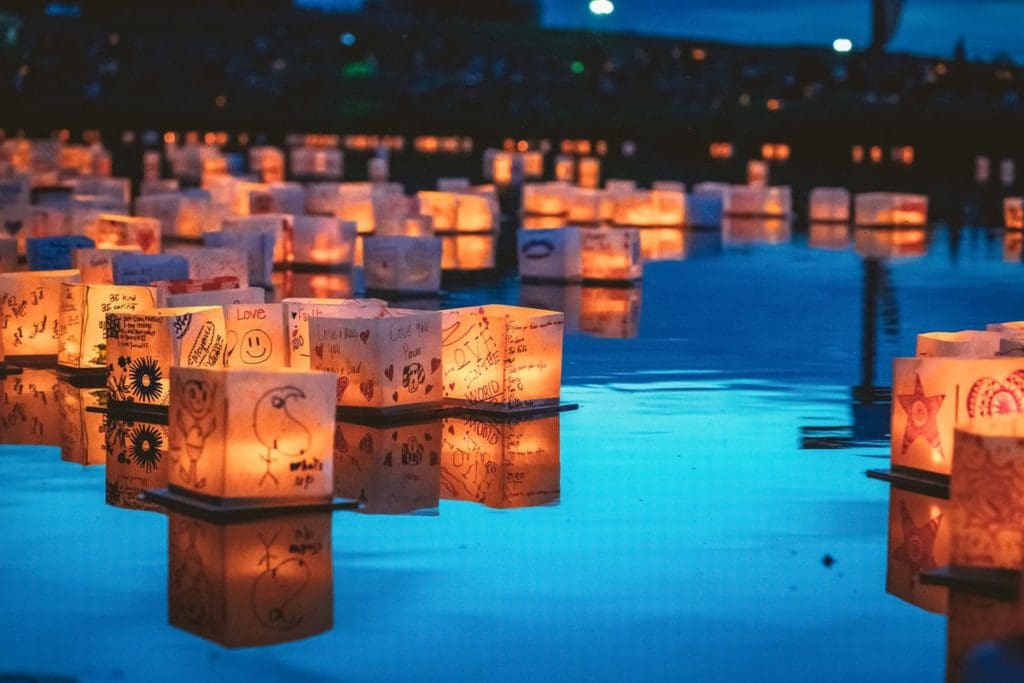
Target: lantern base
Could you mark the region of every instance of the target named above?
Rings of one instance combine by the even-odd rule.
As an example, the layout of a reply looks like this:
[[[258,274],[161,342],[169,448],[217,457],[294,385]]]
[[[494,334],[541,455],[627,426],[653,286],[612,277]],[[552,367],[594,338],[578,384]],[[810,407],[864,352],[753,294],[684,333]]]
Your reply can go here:
[[[73,368],[58,364],[56,374],[58,379],[76,388],[83,389],[95,389],[104,388],[106,384],[106,368]]]
[[[452,407],[440,402],[433,402],[378,408],[365,408],[340,406],[336,408],[336,417],[342,421],[353,420],[359,422],[377,423],[403,419],[428,420],[451,416],[456,410]]]
[[[353,267],[352,262],[332,263],[313,263],[291,262],[287,264],[290,271],[301,273],[348,273],[352,271]]]
[[[554,276],[548,277],[538,276],[520,275],[520,281],[524,283],[558,285],[579,285],[582,281],[581,276],[569,277],[558,277]]]
[[[874,469],[866,471],[866,477],[888,482],[901,489],[932,497],[948,500],[950,496],[950,480],[949,476],[897,466],[890,469]]]
[[[57,355],[30,355],[14,356],[8,355],[6,359],[8,366],[15,366],[33,368],[51,368],[56,365]]]
[[[165,405],[164,406],[135,403],[126,403],[109,401],[106,409],[98,408],[95,412],[104,412],[112,415],[130,417],[136,418],[140,420],[166,425],[168,423],[169,407]]]
[[[0,362],[0,378],[5,377],[10,375],[14,375],[21,374],[24,370],[20,367],[10,366]]]
[[[144,501],[155,503],[171,511],[182,512],[213,522],[242,521],[301,512],[318,512],[357,509],[359,505],[358,501],[346,498],[314,499],[306,501],[295,499],[281,501],[220,499],[193,494],[171,486],[144,491],[141,496]]]
[[[971,593],[1010,600],[1016,600],[1019,593],[1019,584],[1021,572],[1015,570],[948,565],[920,574],[921,584],[942,586]]]
[[[636,287],[642,280],[642,276],[630,279],[628,278],[614,279],[599,279],[583,277],[582,284],[596,286],[615,288],[628,289]]]
[[[477,404],[470,404],[458,399],[446,399],[445,404],[453,413],[480,417],[516,419],[537,417],[556,414],[579,409],[579,404],[555,402],[540,404],[527,405],[511,408],[503,407],[499,405]]]

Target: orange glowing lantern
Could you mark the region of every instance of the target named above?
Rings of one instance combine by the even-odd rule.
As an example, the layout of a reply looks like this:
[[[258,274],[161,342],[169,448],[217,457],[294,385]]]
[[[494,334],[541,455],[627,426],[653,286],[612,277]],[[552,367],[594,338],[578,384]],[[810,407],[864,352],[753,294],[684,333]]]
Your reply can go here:
[[[478,306],[443,310],[442,348],[444,393],[446,399],[471,406],[507,410],[557,405],[560,396],[564,315],[560,312],[501,305]]]
[[[284,174],[285,158],[282,149],[270,146],[254,146],[249,148],[248,155],[250,173],[254,173],[265,183],[284,181]]]
[[[883,156],[883,151],[881,147],[876,145],[870,147],[869,153],[870,159],[872,163],[877,164],[881,163]]]
[[[232,370],[173,367],[170,379],[169,449],[169,488],[225,502],[257,504],[261,502],[312,502],[330,500],[333,489],[333,450],[335,377],[328,373],[279,368],[269,370],[232,368]]]
[[[747,184],[752,187],[757,188],[761,188],[766,187],[768,183],[769,172],[768,163],[758,160],[749,160],[747,163]]]
[[[638,280],[643,276],[643,265],[640,253],[640,239],[639,230],[623,228],[607,229],[588,228],[581,231],[582,278],[586,281],[609,281],[628,282]]]
[[[615,205],[612,220],[616,225],[629,225],[641,227],[668,226],[682,226],[685,222],[685,209],[686,199],[685,192],[681,190],[655,189],[650,191],[632,192],[618,200]]]
[[[128,246],[138,246],[144,254],[159,254],[161,249],[161,224],[158,219],[147,217],[137,217],[109,214],[102,214],[95,224],[86,229],[85,234],[95,241],[96,248],[114,248]]]
[[[882,226],[905,225],[923,226],[927,223],[928,211],[928,197],[924,195],[889,193],[880,192],[856,194],[854,200],[854,221],[859,226]]]
[[[1016,230],[1011,231],[1007,230],[1003,236],[1003,258],[1004,262],[1011,263],[1020,262],[1024,256],[1024,234]]]
[[[68,462],[74,462],[84,466],[105,464],[105,437],[104,414],[98,410],[105,404],[105,392],[101,389],[85,389],[76,387],[66,381],[59,381],[57,388],[57,398],[59,402],[61,423],[60,432],[61,460]]]
[[[273,645],[309,637],[330,630],[333,625],[333,583],[331,537],[331,516],[328,511],[267,517],[251,521],[219,525],[180,514],[170,514],[168,524],[168,621],[173,626],[229,648]]]
[[[106,504],[127,509],[162,511],[155,503],[140,500],[140,494],[148,490],[166,486],[168,479],[168,429],[166,425],[108,413],[104,424],[105,436],[105,446]]]
[[[660,260],[681,260],[684,256],[686,248],[684,232],[681,228],[673,227],[650,227],[639,230],[641,259],[645,262]]]
[[[164,253],[184,257],[188,263],[188,278],[195,280],[206,280],[227,277],[235,277],[238,281],[238,287],[243,288],[249,287],[248,261],[246,254],[239,249],[210,247],[191,247],[187,246],[167,249]]]
[[[310,369],[309,320],[313,317],[382,317],[387,314],[387,303],[380,299],[351,299],[290,297],[282,300],[287,325],[288,353],[288,363],[291,368]]]
[[[723,212],[729,216],[789,216],[792,212],[792,195],[790,186],[764,186],[750,185],[742,186],[730,186],[724,197]]]
[[[519,275],[525,280],[561,282],[574,282],[582,279],[582,240],[580,227],[561,227],[554,229],[541,229],[521,230],[517,232]]]
[[[108,367],[107,387],[110,403],[143,407],[167,406],[170,393],[168,386],[169,371],[172,366],[215,367],[222,363],[226,335],[223,308],[216,306],[199,307],[158,308],[139,313],[121,313],[108,315],[106,326]]]
[[[576,167],[575,157],[567,155],[560,155],[555,158],[554,173],[555,180],[565,183],[571,183],[575,181]]]
[[[279,303],[261,303],[259,304],[231,304],[224,306],[226,337],[224,360],[224,367],[250,368],[254,367],[268,369],[287,367],[288,355],[286,326],[284,314],[284,305]]]
[[[865,155],[865,151],[863,145],[855,145],[851,147],[851,159],[854,164],[860,164],[864,161]]]
[[[1008,229],[1014,229],[1019,230],[1024,229],[1024,198],[1020,197],[1008,197],[1003,199],[1004,226]]]
[[[810,206],[809,211],[809,217],[812,222],[848,222],[850,218],[850,193],[843,188],[831,187],[817,187],[811,191],[809,199]]]
[[[519,508],[558,503],[560,496],[560,417],[556,415],[532,420],[512,420],[445,418],[441,456],[441,498],[474,502],[494,508]]]
[[[61,284],[65,282],[75,283],[80,281],[78,270],[59,270],[55,271],[32,271],[0,274],[0,342],[8,358],[20,356],[54,356],[58,353],[60,332],[59,319],[61,304]]]
[[[431,218],[435,230],[447,231],[456,229],[458,217],[459,195],[457,191],[422,191],[417,193],[421,213]]]
[[[402,236],[367,237],[364,241],[363,265],[366,291],[406,293],[437,293],[440,289],[442,248],[440,239]]]
[[[222,223],[222,232],[263,233],[269,233],[274,235],[274,244],[273,259],[274,263],[284,263],[292,261],[294,246],[294,217],[287,214],[264,214],[258,215],[225,217]]]
[[[722,242],[729,245],[742,246],[758,244],[779,244],[788,243],[792,237],[792,220],[788,217],[782,218],[747,216],[734,217],[730,216],[723,219],[722,228]]]
[[[566,221],[576,224],[587,224],[598,223],[601,219],[601,204],[605,194],[602,190],[585,188],[573,188],[569,194]]]
[[[475,234],[453,234],[445,235],[440,238],[442,247],[442,259],[441,266],[443,271],[476,271],[493,269],[495,265],[497,236],[494,232]]]
[[[951,505],[949,499],[933,497],[894,486],[890,486],[888,526],[886,592],[927,611],[940,614],[945,612],[947,603],[947,591],[945,587],[923,584],[920,579],[921,574],[949,564],[950,552]]]
[[[215,232],[205,233],[203,237],[205,247],[224,248],[241,251],[246,255],[248,281],[251,286],[268,286],[272,285],[273,265],[273,259],[276,240],[275,232],[268,230],[255,232]]]
[[[352,221],[342,221],[331,217],[302,215],[294,217],[294,227],[292,263],[302,266],[335,268],[352,266],[354,256],[357,225]]]
[[[61,367],[77,370],[107,368],[106,344],[106,315],[110,313],[120,313],[141,311],[156,308],[156,291],[154,287],[78,284],[65,282],[61,286],[61,301],[58,319],[60,334],[57,360]]]
[[[0,444],[44,445],[57,446],[61,443],[61,423],[58,396],[58,380],[53,370],[36,368],[24,368],[21,373],[0,378]]]
[[[162,236],[173,237],[189,239],[197,239],[214,224],[210,195],[203,191],[187,191],[183,192],[144,194],[136,199],[135,208],[137,216],[155,218],[160,221]]]
[[[577,165],[578,185],[583,188],[593,189],[600,187],[601,163],[600,159],[595,157],[584,157],[579,159]]]
[[[731,159],[734,154],[734,149],[732,144],[728,142],[714,142],[709,145],[709,156],[713,159],[718,160]]]
[[[292,176],[302,179],[339,179],[343,176],[344,156],[341,150],[336,149],[312,147],[298,147],[290,150],[289,159],[289,164]]]
[[[358,317],[329,312],[327,317],[311,317],[308,324],[311,349],[311,368],[332,372],[337,376],[336,403],[339,408],[388,413],[407,412],[438,407],[442,402],[441,371],[441,314],[435,311],[418,311],[410,309],[388,309],[385,317]]]

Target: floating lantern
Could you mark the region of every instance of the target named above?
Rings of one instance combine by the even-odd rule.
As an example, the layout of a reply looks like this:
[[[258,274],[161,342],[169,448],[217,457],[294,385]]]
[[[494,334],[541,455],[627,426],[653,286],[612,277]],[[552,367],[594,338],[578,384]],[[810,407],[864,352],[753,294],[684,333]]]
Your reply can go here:
[[[732,159],[734,152],[734,148],[732,144],[728,142],[714,142],[709,145],[709,156],[713,159],[717,160]]]
[[[247,269],[248,281],[250,285],[267,287],[272,285],[274,255],[276,239],[275,232],[267,231],[259,232],[206,232],[203,237],[204,245],[208,247],[221,247],[242,251],[246,256],[248,265]]]
[[[388,159],[379,157],[374,157],[369,159],[367,163],[368,177],[370,181],[375,183],[386,182],[389,180],[390,171],[389,170],[389,163]]]
[[[903,257],[916,257],[926,254],[928,234],[924,228],[887,228],[883,229],[871,228],[856,228],[854,238],[855,251],[866,258],[885,259]]]
[[[583,286],[581,293],[581,299],[579,315],[579,327],[581,331],[601,338],[632,338],[638,335],[641,307],[641,290],[637,287],[603,287]]]
[[[729,185],[714,183],[701,183],[693,187],[693,192],[687,196],[686,215],[688,224],[695,227],[716,227],[721,225],[724,212],[725,195],[729,192]]]
[[[569,195],[566,221],[573,224],[585,224],[598,223],[601,218],[601,203],[606,194],[602,191],[597,189],[573,188]]]
[[[273,645],[305,638],[330,630],[333,626],[333,582],[330,512],[321,512],[270,517],[248,522],[219,525],[180,514],[170,514],[168,521],[168,621],[173,626],[229,648]]]
[[[955,566],[1019,570],[1024,568],[1024,529],[1019,522],[1024,516],[1024,431],[1018,416],[1003,416],[967,420],[955,429],[955,451],[950,482],[950,490],[953,513],[950,546],[950,563]]]
[[[294,250],[294,218],[286,214],[264,214],[258,215],[225,217],[222,223],[222,232],[267,233],[274,235],[274,244],[273,259],[274,263],[283,263],[292,261]]]
[[[758,244],[779,244],[788,243],[791,239],[792,222],[790,218],[755,217],[748,216],[735,217],[730,216],[724,218],[722,224],[722,240],[726,245],[743,246]]]
[[[840,250],[848,248],[850,243],[850,233],[848,224],[829,223],[811,223],[809,227],[808,245],[813,248],[828,250]]]
[[[859,226],[890,226],[907,225],[922,226],[927,223],[928,209],[928,198],[923,195],[888,193],[879,192],[877,193],[861,193],[854,196],[854,222]]]
[[[139,498],[144,491],[167,486],[169,465],[167,457],[169,440],[168,429],[166,425],[108,413],[105,420],[106,504],[122,508],[140,510],[164,511],[157,505]]]
[[[126,207],[131,197],[131,180],[127,178],[114,178],[102,176],[80,176],[68,181],[68,185],[73,188],[73,194],[89,196],[101,197]]]
[[[0,378],[0,444],[42,445],[57,446],[61,443],[61,422],[58,395],[58,379],[51,369],[24,368],[21,373]]]
[[[340,179],[343,174],[343,153],[337,149],[299,147],[290,150],[289,159],[289,164],[292,176],[302,179]]]
[[[726,216],[789,216],[792,212],[791,188],[787,186],[749,186],[730,186],[724,197],[723,210]]]
[[[249,287],[243,288],[231,287],[233,288],[213,289],[164,295],[160,304],[167,307],[220,306],[225,306],[239,304],[263,304],[266,299],[266,291],[260,287]]]
[[[582,276],[585,281],[615,281],[626,282],[640,279],[644,271],[640,253],[640,238],[638,229],[584,229],[580,231],[581,237]]]
[[[299,215],[305,212],[306,193],[305,187],[299,183],[278,181],[266,184],[266,191],[270,196],[270,204],[268,213],[279,213],[295,215]]]
[[[577,167],[578,185],[583,188],[587,188],[592,189],[600,187],[601,164],[600,159],[593,157],[583,157],[578,160]]]
[[[114,284],[123,285],[147,285],[155,281],[184,279],[188,277],[189,270],[188,261],[180,255],[166,254],[149,254],[125,252],[113,256],[112,269]]]
[[[95,246],[94,242],[90,239],[79,235],[68,235],[57,237],[42,237],[30,238],[26,240],[26,250],[28,270],[33,271],[60,270],[72,268],[72,254],[75,249],[84,248],[91,248]]]
[[[395,424],[390,426],[368,425],[343,421],[336,422],[334,445],[334,496],[359,500],[359,511],[366,514],[403,514],[436,509],[439,501],[440,487],[440,454],[442,439],[442,423],[439,418],[428,422]]]
[[[520,227],[525,230],[548,229],[560,228],[566,225],[566,218],[563,216],[536,216],[526,215],[521,218]]]
[[[112,214],[101,214],[97,222],[87,228],[85,234],[94,240],[97,248],[108,248],[128,246],[138,246],[144,254],[160,254],[161,242],[161,224],[156,218],[124,216]]]
[[[105,428],[105,415],[99,411],[105,404],[105,391],[101,389],[85,389],[76,387],[65,381],[59,381],[57,388],[57,399],[59,403],[61,424],[60,431],[61,460],[68,462],[73,462],[85,466],[105,464],[106,455]]]
[[[951,509],[949,500],[902,489],[894,485],[890,487],[888,526],[886,592],[932,613],[945,613],[947,587],[923,584],[920,579],[921,574],[949,564]]]
[[[160,222],[162,236],[189,239],[199,239],[204,232],[212,227],[214,221],[211,196],[205,190],[190,190],[185,192],[153,194],[145,194],[136,199],[135,210],[137,215],[154,218]]]
[[[333,488],[333,450],[335,377],[329,373],[285,369],[216,369],[173,367],[170,380],[169,447],[170,466],[168,484],[171,488],[226,502],[257,504],[264,502],[311,502],[331,500]]]
[[[1004,226],[1008,229],[1024,229],[1024,198],[1020,197],[1007,197],[1003,199]]]
[[[522,210],[523,214],[542,215],[564,215],[568,209],[568,195],[571,188],[565,180],[545,183],[528,183],[523,185],[522,192]]]
[[[441,237],[442,251],[442,271],[476,271],[493,269],[495,266],[497,233],[482,233],[480,234],[461,234],[445,235]]]
[[[188,271],[187,278],[195,280],[203,280],[219,278],[228,276],[236,278],[238,282],[237,286],[241,288],[249,288],[248,267],[248,259],[246,253],[239,249],[233,248],[202,246],[204,247],[192,246],[188,247],[177,247],[166,249],[165,254],[181,256],[188,261]]]
[[[768,163],[758,160],[749,160],[747,163],[747,184],[752,187],[762,188],[767,186],[769,174]]]
[[[157,308],[141,313],[109,314],[106,324],[108,369],[107,388],[111,403],[150,407],[167,406],[170,394],[168,379],[171,366],[215,367],[221,364],[225,345],[224,310],[220,307],[203,307]]]
[[[357,227],[354,221],[342,221],[328,216],[294,216],[294,229],[292,261],[294,265],[334,268],[341,267],[351,267],[354,256]]]
[[[442,339],[444,398],[472,406],[508,410],[556,405],[560,397],[564,316],[561,312],[501,305],[479,306],[444,310]]]
[[[61,282],[79,282],[79,272],[75,270],[57,270],[53,271],[35,271],[0,274],[0,342],[7,358],[22,356],[54,356],[58,353],[59,324],[58,320],[61,303]]]
[[[284,304],[275,303],[263,303],[259,304],[232,304],[224,306],[226,333],[226,343],[223,362],[226,367],[271,369],[287,367],[288,363],[287,329],[285,321]]]
[[[1000,354],[1003,338],[1001,333],[997,331],[966,330],[957,332],[934,332],[918,334],[916,345],[916,356],[922,357],[994,358]]]
[[[386,315],[387,303],[380,299],[351,299],[305,298],[292,297],[281,300],[284,307],[286,322],[288,326],[288,363],[291,368],[310,369],[309,319],[313,317],[382,317]]]
[[[974,175],[976,183],[980,185],[986,184],[989,182],[991,175],[991,158],[980,155],[975,157],[975,168]]]
[[[554,176],[556,180],[566,183],[572,183],[575,179],[576,165],[574,157],[567,155],[560,155],[555,158],[554,171]]]
[[[561,227],[556,229],[519,230],[517,234],[519,273],[524,280],[563,282],[574,282],[582,280],[582,244],[581,229],[576,227]]]
[[[685,221],[685,209],[686,197],[684,192],[673,190],[653,190],[645,192],[632,192],[616,201],[612,219],[617,225],[629,225],[641,227],[662,226],[682,226]]]
[[[811,191],[809,199],[809,217],[812,222],[848,222],[850,218],[850,194],[846,189],[833,187],[817,187]]]
[[[156,308],[156,289],[152,287],[79,284],[65,282],[61,286],[61,300],[58,319],[60,332],[57,362],[61,366],[74,370],[107,368],[106,342],[106,315],[110,313],[120,313],[141,311]]]
[[[115,257],[126,252],[135,253],[142,253],[137,246],[112,249],[75,249],[72,253],[72,268],[79,270],[82,284],[114,284],[113,262]]]
[[[441,239],[400,236],[367,237],[364,241],[363,265],[366,290],[402,293],[437,293],[440,289],[441,267]]]
[[[443,444],[441,455],[441,498],[474,502],[494,508],[520,508],[557,503],[560,497],[560,454],[559,415],[539,419],[518,421],[445,418],[442,434]]]

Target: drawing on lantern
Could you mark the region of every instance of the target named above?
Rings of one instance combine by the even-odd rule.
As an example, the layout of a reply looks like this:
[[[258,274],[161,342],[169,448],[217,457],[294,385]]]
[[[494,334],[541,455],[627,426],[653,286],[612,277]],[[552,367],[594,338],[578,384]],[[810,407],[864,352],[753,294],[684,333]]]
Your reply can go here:
[[[197,522],[178,519],[171,517],[171,535],[181,553],[180,560],[170,568],[172,602],[172,624],[176,614],[196,626],[206,625],[212,620],[211,607],[213,600],[214,590],[202,561],[202,556],[197,547],[198,536],[205,530]],[[182,549],[181,537],[187,538]]]
[[[183,407],[178,407],[178,420],[179,430],[183,433],[186,456],[189,460],[187,470],[180,458],[175,462],[182,480],[198,489],[205,488],[206,479],[197,479],[197,464],[203,453],[207,438],[212,434],[216,426],[216,417],[213,412],[213,405],[216,392],[216,387],[207,382],[196,380],[187,380],[183,387],[184,396]]]
[[[416,393],[420,385],[424,383],[426,379],[426,373],[422,364],[417,362],[408,365],[403,369],[402,378],[402,386],[407,389],[411,393]]]
[[[283,386],[269,390],[256,403],[253,416],[253,429],[258,440],[266,449],[266,453],[260,456],[267,468],[259,481],[260,487],[269,477],[276,487],[279,483],[277,477],[270,471],[278,455],[290,460],[300,459],[311,446],[311,434],[309,428],[293,416],[288,407],[290,402],[306,398],[306,393],[294,386]]]
[[[269,358],[273,351],[273,345],[270,335],[265,331],[258,329],[253,329],[244,334],[238,347],[239,357],[243,363],[253,365],[261,364]]]
[[[153,425],[141,424],[129,433],[126,459],[136,466],[148,472],[154,471],[158,466],[163,453],[164,443],[163,437]]]
[[[989,417],[1001,414],[1021,412],[1024,408],[1024,370],[1017,370],[1009,375],[1002,381],[992,377],[984,377],[978,380],[972,385],[967,398],[967,408],[969,417]]]
[[[128,371],[131,394],[140,401],[149,402],[155,402],[161,395],[162,391],[161,382],[163,375],[159,362],[156,358],[149,356],[143,356],[132,361]]]
[[[251,603],[254,615],[262,625],[275,630],[291,630],[303,622],[304,616],[295,613],[296,608],[294,604],[301,595],[310,581],[311,575],[310,568],[306,561],[293,556],[275,563],[277,557],[272,551],[272,547],[277,540],[277,533],[267,540],[262,532],[258,532],[258,537],[265,550],[259,562],[265,568],[254,582],[251,595]]]

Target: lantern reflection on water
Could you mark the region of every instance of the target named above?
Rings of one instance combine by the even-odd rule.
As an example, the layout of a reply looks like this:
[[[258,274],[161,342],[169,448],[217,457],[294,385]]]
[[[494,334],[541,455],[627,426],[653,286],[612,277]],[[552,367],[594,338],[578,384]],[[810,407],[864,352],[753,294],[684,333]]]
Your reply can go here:
[[[167,459],[168,447],[168,426],[109,413],[105,421],[106,503],[120,508],[159,511],[163,511],[157,504],[141,500],[139,496],[145,491],[167,486],[169,466]]]
[[[2,345],[7,358],[22,356],[56,356],[59,345],[59,315],[61,303],[61,284],[65,282],[78,283],[80,276],[78,270],[59,270],[6,273],[0,273],[0,322]]]
[[[884,259],[922,256],[927,252],[928,244],[928,235],[926,230],[922,228],[863,228],[859,227],[855,229],[854,240],[855,252],[867,258]]]
[[[684,232],[682,228],[672,227],[651,227],[639,229],[641,259],[645,261],[664,260],[680,260],[684,257],[685,247]]]
[[[144,254],[158,254],[161,250],[161,224],[158,219],[147,217],[139,217],[111,214],[101,214],[96,222],[85,229],[85,235],[94,240],[96,248],[111,248],[127,246],[138,246]]]
[[[353,276],[350,272],[332,273],[298,272],[287,270],[273,273],[273,286],[276,300],[282,300],[286,298],[349,299],[354,296]]]
[[[60,343],[58,349],[58,364],[66,368],[79,369],[104,369],[107,365],[106,314],[143,311],[156,307],[156,289],[152,287],[63,283],[61,287],[61,303],[59,313]]]
[[[632,338],[637,336],[639,326],[641,306],[641,289],[637,287],[596,287],[587,285],[582,288],[579,319],[580,330],[594,336],[608,338]]]
[[[889,502],[886,591],[913,605],[934,613],[945,613],[947,589],[942,586],[922,584],[920,574],[949,564],[950,504],[948,499],[934,497],[899,488],[894,485],[890,487]]]
[[[180,514],[170,514],[168,522],[168,620],[171,625],[227,647],[264,646],[306,638],[328,630],[333,627],[333,574],[331,546],[331,514],[325,512],[278,516],[240,523],[219,525]]]
[[[61,425],[58,391],[58,379],[52,370],[25,367],[22,372],[5,377],[0,376],[0,444],[47,445],[56,446],[61,443],[60,429]]]
[[[1006,197],[1003,201],[1004,227],[1017,230],[1024,229],[1024,198],[1020,197]]]
[[[927,223],[928,207],[928,198],[923,195],[878,192],[874,193],[860,193],[854,196],[854,223],[859,226],[894,226],[905,225],[922,226]]]
[[[723,210],[725,215],[729,216],[786,217],[792,213],[792,203],[791,188],[787,186],[747,186],[735,185],[729,187],[723,198]]]
[[[1003,260],[1007,263],[1016,263],[1021,262],[1024,257],[1024,234],[1016,230],[1007,230],[1003,236]]]
[[[730,216],[723,219],[722,224],[722,240],[723,244],[738,246],[761,244],[781,244],[788,243],[792,238],[792,220],[787,218],[734,217]]]
[[[809,224],[808,247],[825,250],[842,250],[850,247],[850,233],[849,226],[844,223],[813,223]]]
[[[59,403],[61,424],[60,431],[61,459],[68,462],[74,462],[84,466],[105,464],[106,443],[105,438],[105,415],[97,410],[105,405],[105,392],[101,389],[78,388],[64,381],[60,381],[57,386],[57,399]]]
[[[400,514],[437,509],[440,492],[440,453],[442,441],[442,420],[435,419],[427,422],[394,424],[390,426],[370,425],[341,421],[336,423],[334,445],[334,496],[359,500],[359,511],[368,514]]]
[[[443,424],[440,474],[442,498],[480,503],[493,508],[519,508],[557,503],[560,497],[560,459],[559,415],[524,421],[446,417]]]

